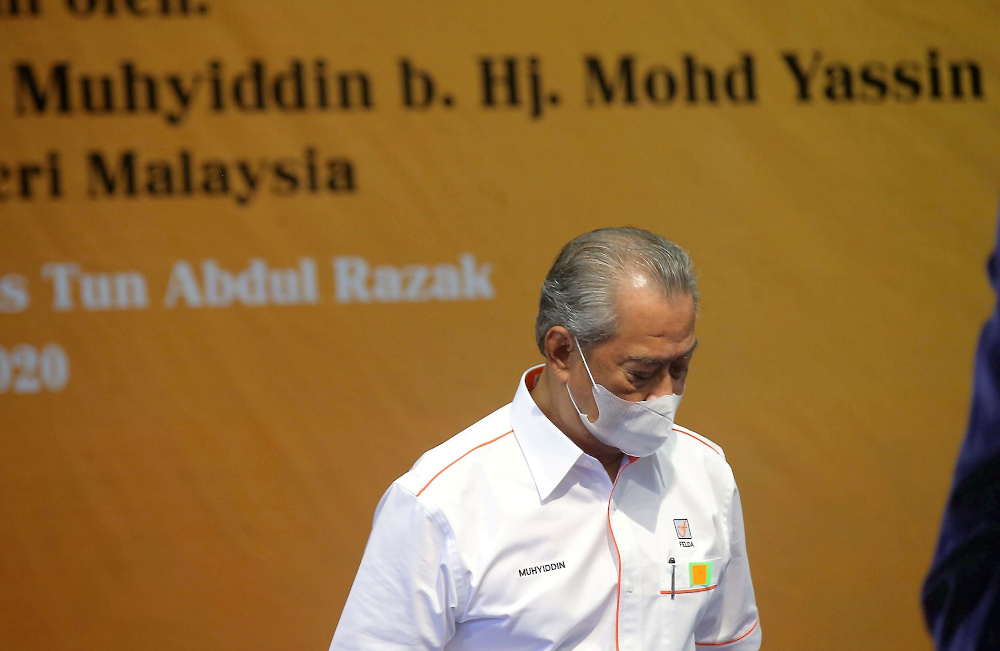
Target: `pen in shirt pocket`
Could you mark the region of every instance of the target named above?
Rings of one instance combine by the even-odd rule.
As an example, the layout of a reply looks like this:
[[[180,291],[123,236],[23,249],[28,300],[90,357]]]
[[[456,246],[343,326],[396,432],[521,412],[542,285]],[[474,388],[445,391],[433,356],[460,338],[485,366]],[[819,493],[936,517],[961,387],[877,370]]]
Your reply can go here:
[[[671,556],[668,560],[671,567],[671,599],[673,600],[675,597],[675,569],[676,571],[675,558]]]

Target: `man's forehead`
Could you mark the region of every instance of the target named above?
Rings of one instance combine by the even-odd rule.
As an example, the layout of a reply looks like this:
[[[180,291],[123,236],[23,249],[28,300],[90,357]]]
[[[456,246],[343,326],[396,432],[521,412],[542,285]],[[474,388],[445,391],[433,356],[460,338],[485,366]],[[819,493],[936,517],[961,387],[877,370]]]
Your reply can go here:
[[[630,354],[625,357],[625,361],[634,362],[647,365],[657,365],[670,362],[682,358],[691,356],[699,345],[699,341],[695,339],[691,346],[675,355],[668,357],[663,357],[654,355],[640,354]]]
[[[696,346],[694,298],[690,293],[682,293],[672,297],[667,295],[660,286],[645,286],[641,288],[626,286],[619,296],[615,333],[604,342],[608,351],[618,363],[630,362],[648,364],[663,364],[691,354]]]
[[[616,302],[616,314],[619,330],[628,330],[637,328],[662,327],[675,328],[679,325],[693,327],[696,314],[693,295],[688,292],[678,292],[670,295],[660,286],[648,286],[640,287],[626,286],[619,292]]]

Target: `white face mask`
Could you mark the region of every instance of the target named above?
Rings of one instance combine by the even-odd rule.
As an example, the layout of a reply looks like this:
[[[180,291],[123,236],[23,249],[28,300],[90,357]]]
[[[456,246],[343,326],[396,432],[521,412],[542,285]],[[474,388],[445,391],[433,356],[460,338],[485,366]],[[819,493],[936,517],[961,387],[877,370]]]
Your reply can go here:
[[[567,382],[567,392],[583,423],[598,440],[631,456],[642,457],[653,454],[667,439],[673,427],[674,418],[683,394],[669,394],[651,400],[634,402],[620,398],[595,382],[578,342],[578,349],[592,383],[592,392],[599,412],[597,422],[592,422],[578,407]]]

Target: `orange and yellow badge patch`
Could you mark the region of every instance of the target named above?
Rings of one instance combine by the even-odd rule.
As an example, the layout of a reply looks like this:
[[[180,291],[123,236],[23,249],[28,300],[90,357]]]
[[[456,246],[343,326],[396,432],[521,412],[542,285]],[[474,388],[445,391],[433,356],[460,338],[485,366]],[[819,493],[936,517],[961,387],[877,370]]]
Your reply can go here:
[[[701,562],[699,563],[690,563],[689,567],[690,573],[690,581],[692,586],[706,586],[711,583],[712,575],[712,562]]]

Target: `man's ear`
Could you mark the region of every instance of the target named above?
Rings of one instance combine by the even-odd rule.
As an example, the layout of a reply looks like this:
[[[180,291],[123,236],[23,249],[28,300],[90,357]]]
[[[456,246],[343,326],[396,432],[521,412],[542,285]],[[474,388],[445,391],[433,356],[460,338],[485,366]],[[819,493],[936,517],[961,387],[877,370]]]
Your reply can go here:
[[[576,342],[571,333],[564,326],[553,326],[547,332],[544,339],[544,348],[547,365],[554,376],[561,382],[565,383],[569,381],[570,355],[576,348]]]

